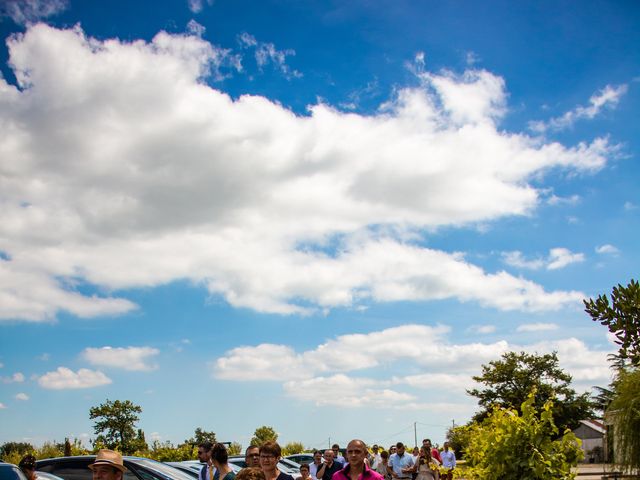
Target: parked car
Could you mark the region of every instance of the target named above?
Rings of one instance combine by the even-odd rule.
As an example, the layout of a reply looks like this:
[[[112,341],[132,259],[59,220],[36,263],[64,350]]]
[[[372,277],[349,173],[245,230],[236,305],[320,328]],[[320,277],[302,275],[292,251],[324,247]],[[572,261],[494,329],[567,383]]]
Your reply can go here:
[[[183,471],[190,475],[194,478],[199,478],[200,472],[204,465],[204,464],[196,460],[186,460],[188,461],[172,462],[165,462],[166,464]],[[231,463],[229,465],[234,473],[238,473],[241,469],[239,466]],[[215,468],[214,471],[215,474]]]
[[[294,462],[295,462],[300,465],[313,463],[313,453],[300,453],[298,454],[289,455],[284,457],[282,458],[284,459],[290,460]],[[322,459],[324,463],[324,458],[322,458]]]
[[[299,469],[299,465],[292,461],[281,458],[277,465],[277,467],[279,470],[296,478],[300,476]],[[246,464],[245,457],[240,455],[229,457],[228,461],[229,465],[236,465],[241,468],[245,468]]]
[[[193,480],[192,476],[185,472],[160,462],[146,458],[125,456],[123,457],[124,465],[128,470],[124,472],[123,480]],[[95,455],[88,456],[62,457],[39,460],[36,463],[36,471],[39,472],[51,473],[65,480],[92,480],[92,471],[87,467],[95,461]]]
[[[13,464],[7,463],[0,463],[0,480],[27,480],[27,478],[24,474],[19,468],[19,467]]]
[[[52,473],[40,471],[41,472],[37,472],[37,478],[41,480],[65,480],[53,474]]]

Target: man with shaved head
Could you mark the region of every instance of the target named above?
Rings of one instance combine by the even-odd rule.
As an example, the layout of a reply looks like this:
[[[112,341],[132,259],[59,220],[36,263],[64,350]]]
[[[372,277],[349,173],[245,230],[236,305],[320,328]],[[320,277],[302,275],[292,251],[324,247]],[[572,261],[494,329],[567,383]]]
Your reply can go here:
[[[358,439],[355,439],[348,443],[346,454],[347,465],[342,469],[333,475],[332,480],[383,480],[382,475],[372,469],[366,464],[365,459],[367,457],[368,451],[364,442]]]

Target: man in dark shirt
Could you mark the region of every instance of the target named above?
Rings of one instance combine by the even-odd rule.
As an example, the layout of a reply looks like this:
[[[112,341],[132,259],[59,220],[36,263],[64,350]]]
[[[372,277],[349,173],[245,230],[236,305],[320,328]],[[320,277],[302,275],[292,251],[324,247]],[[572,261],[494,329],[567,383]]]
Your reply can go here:
[[[334,454],[332,450],[328,448],[324,454],[325,463],[320,467],[318,469],[316,476],[318,480],[331,480],[334,473],[342,469],[343,465],[339,463],[334,461]]]

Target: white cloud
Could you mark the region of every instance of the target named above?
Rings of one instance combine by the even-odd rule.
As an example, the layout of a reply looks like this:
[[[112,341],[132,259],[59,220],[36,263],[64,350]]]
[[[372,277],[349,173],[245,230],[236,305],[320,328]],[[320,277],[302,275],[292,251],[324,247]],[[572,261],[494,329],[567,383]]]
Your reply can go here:
[[[156,369],[158,365],[147,362],[160,353],[158,349],[149,347],[125,347],[127,348],[105,346],[101,348],[87,348],[81,353],[81,357],[94,366],[103,366],[123,369],[133,371],[148,371]]]
[[[25,378],[24,376],[21,372],[17,372],[15,373],[9,377],[2,377],[3,384],[4,383],[20,383],[24,382]]]
[[[206,30],[206,27],[205,27],[196,21],[192,19],[188,22],[187,27],[187,31],[190,33],[199,37],[202,37]]]
[[[160,33],[150,42],[87,39],[79,27],[61,31],[40,23],[8,41],[10,61],[21,88],[0,81],[0,129],[2,250],[8,257],[0,261],[0,319],[51,320],[62,310],[80,317],[123,314],[137,307],[119,295],[119,290],[158,286],[177,280],[191,280],[234,305],[272,313],[301,313],[335,307],[361,307],[371,301],[457,299],[505,310],[551,310],[579,302],[584,295],[574,291],[546,291],[538,284],[502,271],[487,272],[465,260],[464,255],[425,248],[418,243],[423,232],[443,226],[477,225],[510,216],[531,214],[540,202],[539,184],[554,171],[595,172],[605,165],[612,149],[603,138],[575,146],[565,146],[497,128],[508,98],[503,79],[489,72],[471,70],[462,75],[422,73],[423,88],[402,89],[374,115],[345,114],[323,104],[313,105],[303,117],[264,97],[246,95],[235,100],[203,83],[202,78],[223,76],[223,65],[234,68],[230,54],[198,37]],[[78,285],[94,287],[96,295],[81,294]],[[56,61],[64,53],[65,64]]]
[[[600,254],[617,255],[620,253],[619,249],[616,247],[610,244],[605,244],[595,248],[596,253]]]
[[[24,25],[35,21],[53,16],[63,11],[68,7],[68,0],[3,0],[0,4],[0,17],[5,16],[9,16],[16,24]]]
[[[227,352],[212,363],[214,378],[237,381],[269,381],[282,382],[285,393],[296,399],[321,405],[339,405],[345,407],[395,408],[410,409],[429,408],[425,396],[434,392],[461,395],[475,384],[471,376],[480,374],[480,366],[498,358],[507,351],[522,351],[541,354],[557,351],[561,366],[574,377],[578,388],[588,390],[592,384],[607,384],[610,374],[606,358],[611,351],[590,350],[583,342],[573,338],[559,339],[525,345],[511,344],[507,342],[457,344],[450,341],[450,329],[445,326],[405,325],[365,334],[341,335],[310,350],[298,353],[290,346],[275,344],[238,347]],[[546,331],[554,328],[553,324],[532,324],[519,331]],[[350,371],[373,375],[378,378],[349,376]],[[471,400],[458,407],[465,409],[476,402]],[[398,375],[402,371],[416,371],[422,373]],[[442,411],[448,411],[444,404],[436,407]],[[393,372],[392,376],[384,378],[389,372]]]
[[[532,332],[549,331],[556,330],[559,328],[557,324],[549,323],[532,323],[530,324],[523,324],[518,326],[516,330],[518,332]]]
[[[550,250],[549,257],[549,262],[546,267],[549,270],[553,270],[562,268],[573,263],[579,263],[584,261],[584,254],[580,253],[574,253],[569,250],[565,248],[554,248]]]
[[[29,396],[27,394],[23,393],[19,393],[15,395],[15,399],[22,401],[27,401],[29,400]]]
[[[488,334],[493,333],[497,330],[495,325],[474,325],[467,329],[471,332],[481,334]]]
[[[534,270],[539,269],[543,267],[545,263],[543,259],[539,258],[527,260],[524,256],[522,252],[518,251],[511,251],[507,252],[502,252],[503,261],[508,265],[520,268],[525,268]]]
[[[149,436],[149,438],[153,441],[158,441],[162,440],[162,435],[158,432],[151,432]]]
[[[6,409],[7,407],[4,403],[0,402],[0,409]]]
[[[103,373],[99,371],[95,371],[82,368],[75,372],[65,367],[59,367],[55,371],[44,373],[38,380],[39,385],[44,388],[57,390],[70,389],[78,389],[91,388],[111,384],[112,380]]]
[[[502,252],[503,261],[507,264],[515,267],[536,270],[544,267],[548,270],[554,270],[566,267],[570,264],[584,261],[584,254],[580,253],[574,253],[567,249],[558,247],[550,249],[548,256],[545,258],[538,257],[533,259],[526,259],[522,252],[518,251]]]
[[[568,197],[560,197],[555,195],[551,195],[546,202],[550,205],[577,205],[580,201],[580,196],[575,194]]]
[[[619,102],[621,97],[627,92],[628,86],[624,84],[616,87],[608,85],[603,89],[591,96],[589,100],[590,103],[588,107],[579,106],[559,117],[550,119],[548,122],[539,121],[530,123],[530,128],[534,131],[542,133],[548,130],[553,130],[557,131],[572,127],[575,122],[580,119],[592,119],[600,113],[605,108],[615,108]]]
[[[204,6],[204,4],[203,0],[187,0],[189,10],[193,13],[195,14],[199,13],[203,10]],[[206,4],[210,5],[209,6],[213,5],[213,0],[206,0]]]
[[[259,41],[252,35],[246,32],[244,32],[238,36],[238,41],[243,48],[251,49],[255,49],[255,58],[258,68],[261,70],[266,66],[271,64],[284,75],[287,79],[303,77],[302,73],[294,69],[292,70],[287,63],[287,56],[295,56],[296,52],[292,49],[278,50],[273,43]]]
[[[624,207],[625,211],[630,211],[634,210],[638,208],[633,202],[627,201],[624,203]]]

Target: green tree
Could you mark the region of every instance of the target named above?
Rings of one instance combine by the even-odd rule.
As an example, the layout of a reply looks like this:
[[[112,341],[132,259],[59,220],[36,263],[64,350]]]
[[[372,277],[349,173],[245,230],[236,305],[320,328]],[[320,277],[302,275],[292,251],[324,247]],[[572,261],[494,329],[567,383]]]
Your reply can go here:
[[[252,445],[260,446],[269,441],[277,441],[278,435],[272,427],[267,426],[263,426],[256,429],[250,443]]]
[[[0,446],[0,457],[3,458],[11,454],[16,453],[19,455],[23,456],[29,453],[31,453],[35,450],[34,446],[29,443],[25,442],[6,442]]]
[[[616,440],[615,444],[616,452],[616,462],[621,464],[626,471],[640,470],[640,369],[634,369],[629,371],[625,370],[620,371],[614,383],[615,387],[615,395],[607,411],[613,419],[613,433]]]
[[[216,438],[216,434],[212,431],[206,431],[199,427],[197,427],[194,432],[194,436],[188,439],[183,443],[188,444],[195,446],[208,441],[214,444],[217,442]]]
[[[284,446],[282,450],[283,452],[283,456],[296,454],[301,453],[305,451],[305,449],[304,445],[300,442],[289,442]]]
[[[587,392],[579,396],[570,386],[571,376],[561,369],[555,352],[543,355],[511,352],[504,353],[501,359],[482,366],[482,375],[472,377],[475,381],[483,384],[484,388],[477,388],[466,391],[471,395],[477,397],[483,410],[476,414],[473,420],[480,421],[486,417],[495,406],[516,409],[525,401],[532,390],[536,390],[536,408],[540,409],[549,400],[554,400],[554,421],[562,433],[565,428],[573,429],[578,426],[580,420],[593,417],[592,405]]]
[[[553,406],[551,401],[547,401],[538,414],[534,392],[520,407],[521,415],[516,409],[495,408],[481,423],[470,426],[469,443],[464,457],[469,467],[465,472],[465,478],[488,480],[529,480],[574,479],[576,474],[570,472],[582,456],[580,442],[571,431],[567,431],[557,439],[558,430],[553,421]]]
[[[227,449],[229,455],[240,455],[242,452],[242,446],[240,443],[236,442],[231,442]]]
[[[116,449],[127,455],[133,454],[139,448],[141,439],[140,436],[141,429],[136,436],[136,423],[139,419],[138,414],[142,413],[142,408],[128,400],[124,401],[117,400],[112,402],[107,399],[105,403],[90,409],[90,419],[96,419],[94,426],[94,430],[97,436],[95,444],[101,444],[111,449]]]
[[[611,300],[605,295],[599,295],[597,299],[584,300],[585,310],[591,317],[593,321],[598,321],[608,329],[616,338],[615,342],[619,345],[619,352],[614,357],[620,367],[627,361],[636,366],[640,366],[640,284],[632,278],[630,282],[625,288],[620,284],[612,289]]]
[[[468,423],[470,424],[452,427],[447,430],[446,438],[450,445],[450,447],[456,455],[456,458],[463,456],[468,445],[472,422]]]

